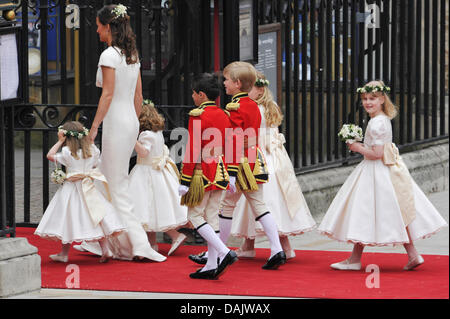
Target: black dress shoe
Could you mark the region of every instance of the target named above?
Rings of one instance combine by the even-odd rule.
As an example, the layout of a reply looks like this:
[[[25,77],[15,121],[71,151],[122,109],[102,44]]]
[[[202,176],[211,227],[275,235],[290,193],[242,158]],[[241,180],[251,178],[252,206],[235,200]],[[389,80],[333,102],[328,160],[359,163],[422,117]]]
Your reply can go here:
[[[203,252],[197,255],[189,255],[188,258],[194,262],[198,264],[199,264],[203,265],[207,263],[208,258],[206,257],[204,257],[206,253],[207,252]]]
[[[276,269],[281,265],[286,263],[286,256],[284,251],[280,251],[280,252],[271,257],[266,263],[266,264],[262,266],[263,269],[272,270]]]
[[[202,267],[195,272],[196,273],[192,273],[188,276],[193,279],[200,279],[215,280],[216,278],[216,270],[218,269],[213,269],[205,271],[201,271]]]
[[[236,254],[234,250],[230,250],[224,258],[219,264],[217,270],[216,277],[218,278],[222,275],[223,275],[226,268],[228,266],[232,264],[236,261],[238,260],[237,254]]]

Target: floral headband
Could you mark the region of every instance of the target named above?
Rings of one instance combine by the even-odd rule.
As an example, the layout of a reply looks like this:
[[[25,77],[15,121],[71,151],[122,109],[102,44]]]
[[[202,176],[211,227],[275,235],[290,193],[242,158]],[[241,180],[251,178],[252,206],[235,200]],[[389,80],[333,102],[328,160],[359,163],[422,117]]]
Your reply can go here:
[[[255,87],[256,86],[258,87],[269,86],[270,82],[266,79],[258,78],[255,83]]]
[[[143,105],[147,105],[154,106],[154,103],[149,99],[144,99],[143,101]]]
[[[124,17],[127,13],[127,7],[121,4],[119,4],[110,12],[115,15],[115,18]]]
[[[76,131],[68,130],[63,129],[63,126],[59,126],[61,127],[58,127],[58,131],[62,131],[65,137],[75,137],[79,139],[81,139],[89,134],[89,130],[87,128],[83,127],[83,131],[81,132]]]
[[[390,88],[390,87],[383,85],[366,85],[363,87],[361,87],[357,89],[357,93],[374,93],[378,92],[389,93],[391,89]]]

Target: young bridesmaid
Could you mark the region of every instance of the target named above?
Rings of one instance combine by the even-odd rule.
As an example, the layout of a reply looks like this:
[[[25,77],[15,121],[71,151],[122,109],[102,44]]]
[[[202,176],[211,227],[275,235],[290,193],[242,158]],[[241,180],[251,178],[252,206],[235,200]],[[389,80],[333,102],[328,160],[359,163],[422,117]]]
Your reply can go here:
[[[273,99],[273,95],[268,87],[269,83],[264,74],[258,72],[256,82],[248,96],[258,104],[261,115],[261,121],[259,139],[258,143],[265,157],[269,174],[269,180],[263,187],[263,192],[266,203],[276,222],[281,244],[287,259],[295,257],[295,253],[290,244],[288,236],[302,234],[315,228],[316,224],[311,215],[297,179],[290,159],[283,145],[285,141],[283,134],[279,133],[278,126],[282,123],[283,116],[279,107]],[[254,244],[256,235],[264,233],[261,224],[255,221],[249,202],[242,196],[235,207],[231,234],[237,237],[245,237],[243,244],[236,252],[238,257],[251,258],[255,256]]]
[[[135,148],[138,156],[137,163],[130,173],[129,193],[134,204],[134,212],[146,231],[153,249],[157,251],[156,232],[165,232],[172,238],[172,246],[167,255],[171,255],[186,239],[185,235],[175,230],[187,223],[187,208],[180,205],[180,196],[178,192],[178,169],[170,157],[168,148],[164,143],[163,131],[165,120],[158,112],[152,103],[147,101],[143,106],[139,119],[140,127],[140,132]]]
[[[365,246],[379,246],[403,244],[409,259],[403,270],[410,270],[424,263],[423,257],[418,253],[413,244],[415,240],[426,238],[437,232],[447,224],[411,177],[405,164],[399,155],[398,150],[392,142],[392,132],[391,119],[395,117],[398,112],[387,94],[389,90],[382,81],[373,81],[358,89],[361,96],[363,106],[370,117],[365,134],[364,143],[355,142],[347,145],[351,151],[361,153],[365,159],[357,166],[346,180],[331,204],[318,229],[321,233],[339,241],[354,243],[352,254],[348,259],[331,265],[332,268],[340,270],[360,270],[362,253]]]
[[[117,235],[126,229],[115,209],[108,199],[103,196],[102,189],[96,183],[107,183],[105,178],[96,167],[99,163],[100,151],[87,137],[88,131],[81,123],[75,121],[65,123],[58,132],[58,142],[48,151],[47,158],[51,161],[66,166],[66,178],[50,202],[35,232],[40,237],[61,241],[62,249],[60,253],[49,256],[53,261],[68,262],[68,255],[72,242],[90,241],[99,242],[102,253],[101,262],[107,262],[112,256],[107,244],[106,237]],[[56,152],[62,147],[61,152]]]

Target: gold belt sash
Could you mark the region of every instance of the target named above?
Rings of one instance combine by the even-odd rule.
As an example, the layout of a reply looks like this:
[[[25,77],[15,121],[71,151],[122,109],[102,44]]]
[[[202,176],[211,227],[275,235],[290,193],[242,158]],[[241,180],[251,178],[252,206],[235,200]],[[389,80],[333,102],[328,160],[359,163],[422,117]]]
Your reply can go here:
[[[402,158],[400,157],[398,149],[394,143],[389,143],[384,145],[383,163],[389,167],[391,179],[401,211],[403,220],[406,226],[410,224],[415,218],[416,213],[415,209],[413,187],[413,180]]]
[[[303,195],[289,156],[283,145],[286,142],[283,134],[278,132],[270,135],[266,149],[272,156],[275,174],[282,193],[287,205],[289,215],[292,220],[302,207],[305,211],[309,211],[308,207]]]
[[[94,180],[101,181],[104,185],[107,192],[107,199],[111,202],[111,198],[109,193],[108,186],[106,179],[102,173],[98,169],[94,169],[84,173],[72,172],[67,175],[67,180],[71,182],[75,182],[81,180],[82,190],[86,205],[92,221],[95,227],[99,224],[106,214],[105,208],[101,199],[100,199],[104,195],[94,186]]]
[[[163,147],[163,153],[161,156],[155,157],[150,157],[148,156],[143,158],[138,156],[137,159],[137,164],[151,166],[153,169],[158,170],[162,170],[165,166],[173,176],[174,176],[178,181],[180,177],[178,169],[176,165],[172,160],[170,157],[170,153],[168,148],[165,144]]]

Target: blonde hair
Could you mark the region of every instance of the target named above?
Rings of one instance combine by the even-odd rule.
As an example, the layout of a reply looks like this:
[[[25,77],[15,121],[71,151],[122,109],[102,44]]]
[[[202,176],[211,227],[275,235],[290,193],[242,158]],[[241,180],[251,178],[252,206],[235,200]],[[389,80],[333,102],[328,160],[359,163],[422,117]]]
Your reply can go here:
[[[253,65],[247,62],[236,61],[229,64],[224,68],[223,73],[224,75],[228,75],[232,81],[236,82],[239,80],[241,83],[241,91],[246,92],[250,91],[256,81],[257,77],[257,72]]]
[[[141,113],[139,117],[140,128],[140,132],[148,130],[156,132],[165,129],[165,120],[163,116],[159,113],[152,102],[149,104],[143,104]]]
[[[272,93],[266,84],[263,88],[264,92],[262,96],[255,101],[258,105],[262,105],[264,108],[264,118],[265,116],[267,126],[270,127],[273,125],[277,126],[281,125],[283,119],[283,115],[281,110],[277,103],[273,99]],[[266,79],[265,75],[260,72],[257,72],[257,79],[267,80]]]
[[[381,92],[377,91],[379,92],[361,93],[361,97],[365,94],[370,94],[377,97],[382,96],[384,96],[384,102],[382,106],[383,108],[383,112],[391,119],[395,118],[398,112],[397,108],[393,103],[389,96],[384,92]],[[379,86],[384,87],[385,85],[383,81],[379,80],[374,80],[376,81],[371,81],[366,84],[365,86]]]
[[[78,150],[82,149],[82,154],[83,160],[92,156],[91,151],[91,142],[86,135],[81,138],[76,137],[68,134],[64,143],[69,149],[73,157],[78,160],[79,159],[78,154]],[[69,131],[81,133],[83,132],[85,128],[80,122],[76,121],[71,121],[65,123],[62,127],[62,129]]]

